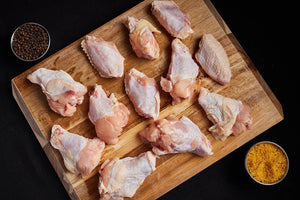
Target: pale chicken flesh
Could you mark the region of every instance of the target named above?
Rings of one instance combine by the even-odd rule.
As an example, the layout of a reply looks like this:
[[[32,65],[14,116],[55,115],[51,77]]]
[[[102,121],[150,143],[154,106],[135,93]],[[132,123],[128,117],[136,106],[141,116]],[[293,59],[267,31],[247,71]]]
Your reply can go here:
[[[224,49],[220,43],[215,39],[213,35],[209,34],[204,34],[199,44],[199,50],[196,52],[195,57],[205,72],[214,80],[219,83],[223,85],[229,82],[230,82],[231,76],[232,76],[228,57]]]
[[[222,141],[226,140],[226,138],[232,134],[237,135],[251,128],[252,122],[251,111],[250,107],[237,100],[225,97],[221,95],[209,92],[209,90],[205,88],[201,88],[201,89],[198,101],[206,113],[209,120],[214,124],[209,130],[215,138]]]
[[[72,77],[67,73],[62,70],[51,70],[44,68],[40,68],[35,71],[27,76],[27,79],[36,84],[40,85],[44,94],[46,95],[50,108],[55,112],[63,116],[67,116],[71,117],[76,110],[77,105],[79,105],[83,102],[84,96],[87,92],[87,88],[79,82],[74,81]]]
[[[158,155],[162,155],[172,153],[179,153],[190,152],[200,156],[207,156],[212,155],[212,147],[210,142],[204,134],[200,131],[199,127],[195,124],[188,118],[184,116],[179,120],[175,116],[171,115],[165,119],[161,119],[156,121],[149,125],[146,129],[142,130],[139,134],[144,142],[149,143],[153,146],[152,151]]]
[[[84,137],[76,134],[71,133],[64,129],[59,125],[54,125],[52,128],[52,132],[50,142],[54,148],[59,150],[63,158],[65,166],[71,173],[80,174],[83,178],[89,175],[92,171],[98,164],[101,158],[101,156],[105,146],[105,143],[98,138],[90,139]]]
[[[146,20],[143,19],[139,20],[133,17],[128,17],[128,18],[125,24],[126,26],[129,30],[129,36],[131,45],[137,56],[151,60],[155,59],[159,57],[159,50],[160,52],[159,46],[153,34],[154,33],[160,33],[151,23]]]
[[[157,84],[153,78],[150,78],[141,72],[133,68],[129,71],[129,72],[125,74],[125,90],[130,99],[133,104],[135,109],[138,114],[147,118],[150,118],[157,119],[158,115],[159,115],[160,105],[160,97]]]
[[[191,55],[188,48],[178,39],[174,39],[172,43],[172,54],[171,61],[168,72],[167,78],[161,78],[160,84],[162,88],[165,92],[169,92],[173,99],[173,105],[181,102],[181,99],[190,97],[194,90],[199,69],[198,65],[196,64]]]
[[[121,77],[123,76],[124,68],[124,57],[121,55],[116,46],[113,42],[106,41],[104,40],[100,37],[97,38],[93,36],[86,36],[86,37],[81,43],[81,45],[89,60],[92,65],[99,72],[100,76],[104,78]]]
[[[126,106],[122,103],[118,101],[113,93],[108,97],[107,96],[101,85],[95,85],[89,93],[90,97],[89,111],[88,115],[91,122],[95,125],[95,129],[98,137],[103,141],[108,144],[116,144],[118,141],[118,136],[120,136],[123,129],[123,127],[127,125],[130,112]]]
[[[142,184],[147,177],[155,170],[156,156],[150,151],[146,151],[148,152],[143,153],[136,157],[127,157],[122,159],[116,158],[105,161],[102,165],[99,171],[100,175],[98,187],[100,195],[100,200],[123,200],[124,197],[133,197],[137,190]]]
[[[181,38],[179,39],[184,39],[194,32],[191,27],[191,20],[189,14],[183,10],[179,8],[177,4],[175,2],[171,1],[153,1],[151,10],[153,15],[154,15],[163,27],[174,37]]]

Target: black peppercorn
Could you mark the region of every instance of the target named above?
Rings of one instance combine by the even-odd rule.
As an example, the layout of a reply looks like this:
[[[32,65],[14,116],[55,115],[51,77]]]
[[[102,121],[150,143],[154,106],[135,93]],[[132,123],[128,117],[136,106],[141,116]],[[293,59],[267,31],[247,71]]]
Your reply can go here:
[[[33,23],[28,23],[20,26],[15,32],[12,39],[12,48],[15,54],[19,57],[25,60],[34,60],[39,58],[40,57],[47,51],[49,43],[49,36],[46,30],[41,26],[37,24]]]

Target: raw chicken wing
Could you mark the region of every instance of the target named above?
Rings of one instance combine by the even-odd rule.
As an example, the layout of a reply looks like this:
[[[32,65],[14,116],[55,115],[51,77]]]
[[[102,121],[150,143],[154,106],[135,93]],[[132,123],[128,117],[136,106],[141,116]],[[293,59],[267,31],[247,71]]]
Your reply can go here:
[[[127,125],[130,112],[124,104],[119,102],[116,98],[113,93],[108,98],[106,94],[101,85],[95,85],[89,93],[90,97],[89,113],[88,114],[89,118],[94,125],[96,130],[97,136],[107,144],[116,144],[118,141],[118,136],[121,136],[122,128]]]
[[[178,39],[174,39],[172,43],[172,54],[171,61],[166,79],[162,77],[160,83],[162,88],[165,92],[169,92],[173,99],[173,105],[179,103],[181,100],[181,98],[186,98],[190,97],[195,87],[196,79],[198,73],[199,67],[192,58],[188,48]]]
[[[99,183],[98,187],[100,195],[100,200],[123,200],[124,197],[133,197],[137,190],[144,181],[155,169],[156,157],[151,151],[146,151],[148,152],[143,153],[136,157],[127,157],[122,159],[116,158],[107,160],[103,163],[99,172],[100,174]]]
[[[87,91],[87,88],[79,82],[74,81],[72,77],[67,73],[62,70],[52,70],[41,68],[35,71],[27,76],[27,79],[33,83],[38,84],[41,86],[43,92],[46,96],[50,107],[53,111],[63,116],[71,117],[76,110],[76,106],[81,104]]]
[[[155,16],[160,23],[173,37],[177,37],[178,38],[183,39],[187,38],[190,34],[194,32],[191,28],[191,20],[189,14],[181,9],[172,1],[153,1],[151,10],[153,15]]]
[[[118,77],[122,77],[123,76],[124,68],[124,57],[121,55],[116,46],[113,42],[109,42],[102,39],[101,37],[97,38],[93,36],[86,36],[86,37],[81,43],[81,45],[83,49],[91,63],[98,71],[101,77],[106,78]]]
[[[79,135],[68,132],[59,125],[54,125],[52,128],[52,132],[50,142],[54,148],[59,150],[63,158],[66,168],[71,172],[77,174],[81,174],[83,178],[87,176],[98,164],[105,146],[105,143],[100,140],[99,138],[89,139]]]
[[[130,33],[129,34],[130,42],[133,49],[138,57],[142,57],[151,60],[158,58],[160,49],[158,44],[154,37],[153,32],[156,33],[160,33],[151,23],[146,20],[143,19],[139,20],[135,18],[129,16],[125,24],[127,28],[128,28]]]
[[[145,129],[139,133],[141,137],[144,142],[150,142],[153,148],[152,151],[158,155],[162,155],[172,153],[179,153],[190,152],[196,154],[200,156],[207,156],[212,155],[212,147],[210,142],[204,134],[200,130],[197,125],[193,123],[190,119],[184,116],[179,120],[175,116],[171,115],[165,119],[161,119],[156,121],[151,124]]]
[[[196,59],[200,64],[206,73],[214,80],[219,83],[223,85],[229,82],[231,78],[231,72],[229,60],[227,55],[224,49],[220,43],[215,39],[213,35],[209,34],[204,34],[199,44],[200,49],[196,52],[195,57]]]
[[[206,113],[209,120],[214,124],[209,130],[216,139],[224,141],[230,134],[237,135],[250,129],[252,123],[251,110],[249,106],[245,105],[240,101],[222,96],[218,94],[211,93],[205,88],[201,88],[201,89],[198,101]]]
[[[142,116],[149,118],[157,119],[158,115],[159,115],[160,105],[160,97],[157,84],[153,78],[149,78],[144,74],[133,68],[126,74],[125,75],[125,90],[130,99],[134,106],[137,113]]]

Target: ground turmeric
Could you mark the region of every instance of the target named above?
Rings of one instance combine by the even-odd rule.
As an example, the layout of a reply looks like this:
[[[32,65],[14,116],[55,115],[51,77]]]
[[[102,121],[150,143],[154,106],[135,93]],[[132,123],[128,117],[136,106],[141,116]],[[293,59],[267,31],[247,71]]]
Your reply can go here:
[[[246,162],[248,170],[251,176],[256,180],[262,183],[271,184],[276,182],[282,179],[287,171],[288,165],[288,161],[286,155],[280,148],[275,145],[271,143],[260,143],[252,148],[248,154]]]

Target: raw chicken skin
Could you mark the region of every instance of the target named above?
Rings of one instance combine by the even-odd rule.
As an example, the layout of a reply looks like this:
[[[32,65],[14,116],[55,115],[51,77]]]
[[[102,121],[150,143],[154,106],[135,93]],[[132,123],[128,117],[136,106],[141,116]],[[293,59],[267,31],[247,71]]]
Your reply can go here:
[[[209,130],[215,138],[222,141],[226,140],[227,137],[232,134],[237,135],[251,128],[252,123],[251,110],[249,106],[245,105],[240,101],[222,96],[218,94],[211,93],[205,88],[201,88],[201,89],[198,101],[206,113],[209,120],[214,124]]]
[[[101,77],[106,78],[118,77],[122,77],[123,76],[124,68],[124,57],[121,55],[116,46],[113,42],[109,42],[102,39],[101,37],[97,38],[93,36],[86,36],[86,37],[81,43],[81,45],[83,49],[90,61],[90,62],[98,71]]]
[[[108,144],[115,144],[118,142],[118,138],[121,134],[123,127],[127,125],[130,112],[126,106],[122,103],[118,102],[116,98],[113,93],[108,98],[106,94],[101,85],[95,85],[89,93],[90,97],[89,113],[88,114],[90,120],[95,126],[96,132],[98,137],[103,141]]]
[[[172,105],[181,102],[181,98],[186,98],[190,97],[193,92],[194,88],[195,88],[196,78],[198,74],[199,68],[198,66],[192,58],[188,48],[178,39],[174,39],[172,43],[172,54],[171,61],[168,72],[167,78],[161,78],[160,84],[162,88],[165,92],[169,92],[173,99]]]
[[[105,146],[105,143],[100,140],[99,138],[89,139],[79,135],[68,132],[59,125],[54,125],[52,128],[52,132],[50,142],[54,148],[59,150],[63,158],[66,168],[71,172],[77,174],[81,174],[83,178],[87,176],[98,164]]]
[[[172,153],[179,153],[190,152],[200,156],[207,156],[212,155],[212,147],[210,142],[204,134],[200,130],[197,125],[193,123],[190,119],[184,116],[179,120],[175,116],[171,115],[165,119],[161,119],[156,121],[149,125],[146,129],[142,130],[139,134],[144,142],[150,142],[153,148],[152,151],[158,155],[162,155]]]
[[[219,83],[223,85],[229,82],[230,82],[231,76],[231,72],[229,60],[227,55],[224,49],[220,43],[215,39],[213,35],[209,34],[204,34],[199,44],[199,50],[196,52],[195,57],[196,59],[200,64],[206,73],[214,80]]]
[[[148,152],[143,153],[136,157],[127,157],[122,159],[116,158],[107,160],[103,163],[99,172],[100,174],[99,183],[98,187],[100,195],[100,200],[109,200],[107,199],[116,200],[123,200],[124,197],[133,197],[137,190],[144,181],[155,169],[156,157],[151,151],[146,151]]]
[[[133,49],[138,57],[142,57],[151,60],[155,59],[159,57],[159,53],[160,51],[159,46],[152,32],[156,33],[160,33],[151,23],[146,20],[143,19],[139,20],[133,17],[128,17],[128,18],[125,24],[126,26],[129,30],[129,36],[131,45]]]
[[[172,36],[177,38],[184,39],[194,32],[191,28],[191,20],[189,14],[178,7],[175,2],[171,1],[153,1],[151,10],[153,15],[156,17],[159,22]]]
[[[133,68],[126,74],[125,75],[125,90],[130,99],[133,104],[135,109],[138,114],[147,118],[150,118],[157,119],[159,114],[160,106],[160,97],[157,84],[153,78],[149,78],[144,74]]]
[[[35,71],[27,76],[27,79],[36,84],[40,85],[44,94],[46,95],[50,108],[55,112],[63,116],[71,117],[76,110],[76,106],[81,104],[87,91],[87,88],[79,82],[74,81],[72,77],[67,73],[62,70],[51,70],[43,68],[40,68]]]

